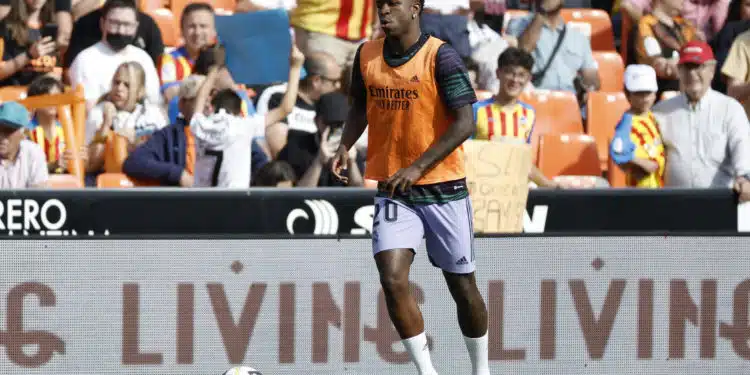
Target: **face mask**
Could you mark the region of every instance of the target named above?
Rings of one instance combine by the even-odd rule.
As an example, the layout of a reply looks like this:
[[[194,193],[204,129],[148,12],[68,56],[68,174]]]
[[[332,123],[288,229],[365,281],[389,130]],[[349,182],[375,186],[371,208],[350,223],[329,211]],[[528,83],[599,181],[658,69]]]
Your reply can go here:
[[[116,51],[120,51],[133,42],[135,38],[133,35],[115,34],[107,34],[106,39],[107,43]]]

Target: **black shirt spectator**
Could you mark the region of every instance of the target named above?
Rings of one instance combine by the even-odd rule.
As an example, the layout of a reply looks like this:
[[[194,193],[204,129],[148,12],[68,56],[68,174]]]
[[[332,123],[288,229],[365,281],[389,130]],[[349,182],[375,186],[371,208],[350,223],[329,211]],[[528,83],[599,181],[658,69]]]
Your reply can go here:
[[[68,69],[75,58],[80,52],[102,40],[102,34],[100,24],[100,20],[102,16],[102,7],[87,14],[76,21],[74,25],[70,45],[67,52],[64,57],[63,66]],[[164,53],[164,45],[162,39],[161,33],[155,21],[148,15],[140,11],[137,14],[139,24],[136,34],[136,38],[134,45],[145,50],[156,64],[159,58]]]
[[[0,24],[0,53],[2,57],[3,65],[0,74],[0,86],[17,85],[25,86],[30,84],[35,78],[53,71],[58,64],[55,49],[54,40],[42,41],[42,27],[55,23],[55,12],[53,3],[49,2],[44,4],[41,8],[33,8],[24,0],[13,0],[11,11]]]

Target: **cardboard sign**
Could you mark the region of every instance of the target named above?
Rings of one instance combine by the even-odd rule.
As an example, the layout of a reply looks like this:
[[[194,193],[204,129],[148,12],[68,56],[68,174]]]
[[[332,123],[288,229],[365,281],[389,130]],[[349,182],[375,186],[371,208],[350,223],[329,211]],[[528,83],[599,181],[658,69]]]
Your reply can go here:
[[[518,144],[471,140],[463,144],[466,155],[467,179],[474,212],[474,233],[521,233],[523,226],[523,220],[528,194],[528,176],[532,165],[530,145],[524,144]]]

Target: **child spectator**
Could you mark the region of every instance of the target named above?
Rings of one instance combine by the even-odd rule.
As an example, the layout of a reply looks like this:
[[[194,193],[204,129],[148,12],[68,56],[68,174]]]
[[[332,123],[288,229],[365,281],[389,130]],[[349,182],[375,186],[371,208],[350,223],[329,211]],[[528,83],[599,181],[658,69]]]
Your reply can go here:
[[[251,169],[251,146],[253,136],[270,124],[274,124],[285,117],[292,111],[297,95],[301,69],[305,56],[293,45],[290,57],[289,84],[281,106],[264,115],[242,116],[242,99],[234,89],[227,88],[212,94],[221,71],[225,69],[225,52],[223,48],[211,48],[214,55],[213,64],[199,90],[195,103],[196,111],[190,122],[190,129],[195,138],[196,148],[196,157],[194,183],[194,187],[214,187],[247,189],[250,185]]]
[[[57,106],[36,109],[32,114],[31,127],[27,132],[29,139],[37,144],[41,147],[45,154],[47,162],[48,172],[60,174],[67,173],[67,162],[73,159],[72,150],[66,148],[65,136],[62,128],[57,119]],[[62,83],[54,77],[50,76],[41,76],[34,80],[28,88],[27,95],[31,96],[61,94],[64,90]],[[80,152],[80,158],[85,162],[87,155],[84,147]]]
[[[297,178],[293,167],[287,162],[280,160],[275,160],[266,164],[255,173],[251,186],[256,187],[284,187],[289,188],[295,186],[297,183]]]
[[[610,146],[610,153],[615,163],[627,173],[627,183],[628,187],[653,188],[659,188],[664,186],[665,152],[658,126],[651,110],[656,99],[657,85],[656,71],[649,65],[631,65],[626,68],[624,80],[625,91],[631,107],[622,117],[616,128],[614,137]]]

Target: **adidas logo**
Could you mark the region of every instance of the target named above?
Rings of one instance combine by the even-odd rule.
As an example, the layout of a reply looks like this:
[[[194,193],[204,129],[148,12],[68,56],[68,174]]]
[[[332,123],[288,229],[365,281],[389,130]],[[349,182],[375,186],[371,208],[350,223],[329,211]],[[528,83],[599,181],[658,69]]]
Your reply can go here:
[[[410,82],[414,83],[418,83],[420,82],[418,77],[416,75],[411,78]]]
[[[456,265],[467,265],[469,263],[466,258],[465,256],[464,256],[456,262]]]

